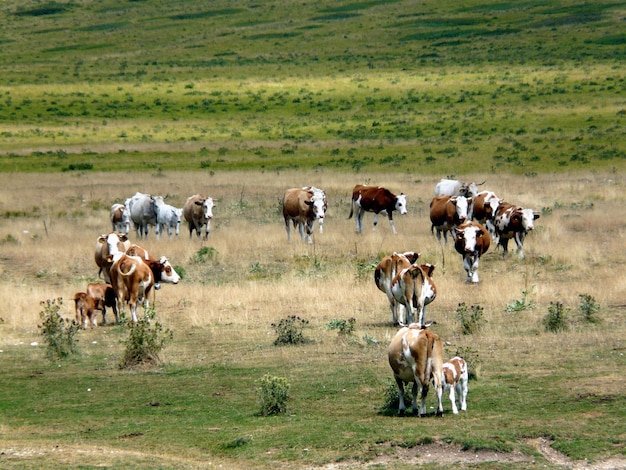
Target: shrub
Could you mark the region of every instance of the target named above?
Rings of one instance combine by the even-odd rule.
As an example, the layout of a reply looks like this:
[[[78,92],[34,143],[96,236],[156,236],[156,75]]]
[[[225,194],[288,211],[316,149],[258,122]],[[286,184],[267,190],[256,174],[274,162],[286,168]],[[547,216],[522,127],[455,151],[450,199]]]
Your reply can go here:
[[[548,309],[548,313],[543,319],[544,327],[546,331],[554,332],[565,331],[567,330],[566,315],[566,307],[564,307],[563,302],[550,302]]]
[[[484,308],[478,305],[473,305],[469,307],[464,303],[459,303],[456,309],[457,317],[461,325],[461,331],[463,335],[469,335],[478,332],[486,321],[482,318]]]
[[[77,345],[78,341],[76,336],[81,326],[75,320],[63,319],[59,313],[62,303],[62,298],[40,301],[43,309],[39,314],[42,321],[42,325],[38,325],[47,347],[46,355],[50,360],[67,358],[66,357],[72,354],[79,353]]]
[[[338,335],[344,337],[353,335],[355,327],[356,319],[352,317],[347,320],[341,319],[332,319],[327,325],[328,330],[338,330]]]
[[[389,415],[397,414],[399,406],[399,396],[398,387],[395,381],[388,382],[383,391],[383,404],[379,410],[380,414]],[[404,391],[404,401],[407,406],[412,403],[412,384],[405,384]]]
[[[590,323],[597,323],[601,321],[596,315],[600,308],[600,305],[596,302],[595,298],[588,294],[579,294],[579,311],[582,313],[585,320]]]
[[[259,381],[260,386],[258,390],[258,394],[260,405],[260,415],[265,416],[286,413],[286,403],[289,397],[289,391],[290,385],[285,378],[273,376],[266,374]]]
[[[303,332],[304,327],[308,324],[308,321],[303,319],[296,314],[280,320],[278,324],[272,323],[272,326],[278,335],[273,345],[294,344],[300,344],[309,341],[304,337]]]
[[[512,301],[511,303],[507,304],[506,308],[506,312],[517,312],[532,308],[534,307],[534,303],[526,298],[531,293],[527,290],[522,290],[522,299]]]
[[[199,249],[193,256],[192,261],[193,264],[204,264],[210,261],[215,262],[217,258],[218,252],[217,248],[205,246]]]
[[[128,337],[124,342],[125,346],[125,350],[118,368],[123,369],[141,365],[146,365],[155,366],[161,364],[161,360],[159,354],[169,340],[173,339],[173,331],[166,329],[156,320],[152,326],[151,321],[156,315],[155,311],[153,310],[136,323],[132,322],[128,322],[127,326],[129,333]]]

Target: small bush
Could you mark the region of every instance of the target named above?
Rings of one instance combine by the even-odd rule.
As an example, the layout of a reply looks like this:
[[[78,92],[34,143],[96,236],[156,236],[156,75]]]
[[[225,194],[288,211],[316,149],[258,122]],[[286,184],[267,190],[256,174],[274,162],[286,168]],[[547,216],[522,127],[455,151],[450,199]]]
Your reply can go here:
[[[534,303],[526,297],[531,293],[528,291],[523,289],[522,294],[522,298],[518,300],[515,300],[508,304],[507,305],[505,310],[510,313],[517,312],[532,308],[534,307]]]
[[[210,262],[215,263],[218,253],[217,248],[204,246],[199,249],[193,256],[192,261],[193,264],[204,264]]]
[[[464,303],[459,303],[456,309],[457,317],[461,325],[461,331],[463,335],[469,335],[478,332],[486,321],[482,318],[484,308],[478,305],[473,305],[469,307]]]
[[[380,413],[384,415],[392,415],[398,413],[399,403],[399,396],[398,387],[395,380],[387,383],[383,392],[383,403],[379,410]],[[412,400],[412,384],[405,385],[404,392],[404,400],[406,406],[411,406]]]
[[[353,335],[355,327],[356,319],[352,317],[347,320],[341,319],[332,319],[327,325],[328,330],[338,330],[338,335],[344,337]]]
[[[550,306],[548,308],[548,314],[543,318],[543,322],[545,331],[554,332],[565,331],[567,330],[566,315],[566,307],[562,304],[564,303],[556,301],[558,302],[550,302]]]
[[[298,344],[309,342],[303,335],[303,329],[309,322],[296,315],[292,315],[280,320],[278,324],[271,323],[271,325],[278,335],[273,345]]]
[[[76,336],[81,327],[75,320],[63,319],[59,313],[62,303],[62,298],[40,301],[43,309],[39,314],[43,324],[37,326],[47,346],[46,356],[52,360],[65,358],[72,354],[76,354],[79,352],[77,346],[78,340]]]
[[[260,415],[265,416],[286,413],[286,403],[289,397],[289,391],[290,385],[285,378],[272,376],[265,374],[259,381],[258,395],[260,404]]]
[[[600,308],[600,305],[596,302],[595,298],[588,294],[579,294],[579,311],[583,316],[586,322],[591,323],[599,323],[600,319],[596,315]]]
[[[128,322],[127,327],[129,331],[128,337],[124,342],[125,346],[125,350],[119,365],[120,369],[130,368],[135,366],[142,365],[156,366],[161,364],[161,360],[159,354],[169,340],[173,339],[173,331],[166,329],[157,321],[152,326],[151,321],[155,316],[154,309],[149,313],[137,323],[132,322]]]

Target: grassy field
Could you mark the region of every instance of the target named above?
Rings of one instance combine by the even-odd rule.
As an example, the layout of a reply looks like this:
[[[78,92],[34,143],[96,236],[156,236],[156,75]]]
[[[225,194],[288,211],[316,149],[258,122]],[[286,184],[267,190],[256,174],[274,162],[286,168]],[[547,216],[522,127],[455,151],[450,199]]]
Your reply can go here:
[[[441,459],[456,451],[459,462],[522,468],[556,464],[538,450],[538,442],[547,442],[571,464],[585,460],[623,465],[624,439],[624,398],[620,376],[625,364],[624,280],[623,221],[605,216],[618,211],[624,200],[625,177],[610,173],[554,174],[532,178],[483,174],[469,175],[508,199],[542,212],[535,231],[527,237],[525,261],[492,250],[481,260],[481,284],[466,285],[460,257],[448,246],[443,253],[430,232],[427,209],[435,181],[405,174],[360,176],[409,195],[409,215],[397,219],[398,236],[393,236],[385,218],[372,233],[370,214],[365,219],[365,232],[358,236],[348,215],[350,187],[360,179],[323,171],[274,173],[227,172],[210,176],[205,172],[1,175],[3,210],[9,205],[15,213],[1,219],[1,268],[0,347],[4,365],[0,401],[3,465],[25,468],[90,466],[195,468],[221,464],[227,468],[312,467],[334,464],[359,465],[377,462],[400,468],[426,459],[435,446],[445,445]],[[152,235],[141,243],[157,255],[167,255],[185,274],[179,286],[165,285],[156,296],[157,319],[174,331],[174,339],[163,351],[164,366],[154,369],[118,370],[127,332],[123,326],[108,325],[78,333],[80,354],[64,361],[48,361],[38,328],[40,301],[63,297],[62,315],[73,317],[71,297],[98,276],[92,253],[97,235],[109,229],[107,205],[137,190],[170,195],[171,204],[181,205],[188,192],[207,191],[217,200],[213,233],[205,244],[182,233],[178,240],[156,240]],[[373,284],[372,267],[383,254],[410,249],[420,251],[424,261],[434,263],[439,295],[426,312],[445,341],[446,358],[463,351],[480,373],[471,381],[467,413],[452,416],[449,402],[444,403],[445,418],[399,418],[382,411],[392,378],[385,351],[394,332],[385,296]],[[288,244],[277,202],[286,186],[312,184],[325,188],[331,201],[324,234],[316,233],[311,247],[297,239]],[[286,416],[259,417],[258,382],[266,374],[287,379],[291,386]],[[303,333],[311,341],[305,345],[275,346],[276,332],[270,325],[295,314],[309,322]],[[478,333],[463,336],[456,312],[460,302],[483,307],[483,327]],[[554,301],[565,305],[567,332],[545,333],[542,322]],[[599,323],[588,323],[579,309],[580,294],[591,295],[600,306]],[[342,339],[330,323],[356,318],[354,334]],[[201,257],[203,246],[214,256]]]
[[[623,468],[626,437],[623,386],[626,290],[623,211],[626,180],[625,6],[622,1],[445,1],[264,2],[132,0],[10,1],[0,3],[0,291],[4,300],[0,305],[0,466],[15,468],[210,468],[335,468],[369,466],[442,468],[455,464],[484,468],[580,467]],[[214,227],[208,241],[189,240],[184,226],[178,240],[140,241],[156,255],[167,255],[185,277],[179,286],[165,286],[156,296],[157,319],[175,333],[159,368],[128,371],[118,369],[128,331],[120,324],[79,332],[80,354],[62,361],[48,361],[38,327],[42,301],[63,297],[62,315],[72,316],[72,296],[98,277],[92,255],[97,236],[110,230],[108,209],[138,191],[167,196],[170,203],[180,207],[188,196],[201,191],[216,199]],[[423,260],[434,264],[439,296],[425,313],[446,343],[446,357],[462,351],[480,373],[470,384],[468,412],[454,417],[444,402],[445,418],[401,418],[383,410],[392,380],[385,349],[394,333],[386,298],[373,284],[372,269],[382,256],[407,249],[421,251]],[[536,229],[527,239],[525,261],[491,250],[480,263],[481,285],[466,285],[460,257],[449,246],[442,251],[430,233],[428,206],[436,182],[446,174],[481,183],[507,200],[541,212]],[[286,188],[313,184],[326,190],[330,203],[324,234],[315,234],[313,246],[286,238],[278,202]],[[356,183],[380,184],[409,196],[409,215],[397,218],[397,237],[383,218],[373,234],[368,213],[361,236],[348,219],[350,191]],[[286,378],[291,385],[286,415],[259,416],[258,387],[264,374]],[[278,347],[273,325],[294,314],[307,320],[305,345]],[[471,335],[463,335],[458,304],[482,307],[482,329]],[[542,321],[558,301],[565,307],[567,332],[546,333]],[[600,305],[597,323],[588,322],[579,306],[587,295]],[[344,338],[328,326],[355,318],[355,333]]]

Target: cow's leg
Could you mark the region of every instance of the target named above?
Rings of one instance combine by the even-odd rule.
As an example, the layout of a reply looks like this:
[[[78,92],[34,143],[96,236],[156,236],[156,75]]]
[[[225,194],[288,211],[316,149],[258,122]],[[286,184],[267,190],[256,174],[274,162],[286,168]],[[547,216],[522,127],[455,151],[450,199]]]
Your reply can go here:
[[[437,398],[437,407],[436,416],[443,416],[443,407],[442,402],[443,386],[442,381],[441,372],[437,373],[433,373],[432,376]],[[426,394],[428,391],[428,381],[426,387]],[[425,402],[425,395],[423,395],[424,399],[423,402]]]
[[[205,225],[205,240],[207,240],[210,232],[210,220],[207,220],[206,224]]]
[[[359,206],[357,210],[356,216],[355,219],[356,225],[356,229],[357,233],[362,233],[362,223],[364,212],[364,210]]]
[[[455,384],[451,384],[449,388],[449,396],[451,403],[453,414],[458,414],[458,409],[456,403],[455,390],[456,386]]]
[[[418,390],[418,381],[414,381],[413,383],[412,390],[412,412],[415,416],[418,412],[417,400]]]
[[[319,233],[322,234],[323,232],[323,223],[324,219],[322,218],[320,218],[318,222],[319,224]]]
[[[406,405],[405,407],[404,396],[404,384],[401,378],[395,377],[398,389],[398,397],[399,405],[398,412],[399,416],[403,416],[405,413]]]
[[[504,258],[507,256],[508,252],[508,243],[509,239],[504,237],[500,237],[500,246],[502,246],[503,252],[502,257]]]
[[[426,414],[426,399],[429,389],[428,379],[425,383],[421,383],[417,377],[416,378],[416,383],[420,383],[421,387],[420,386],[421,394],[421,401],[420,405],[419,414],[421,416],[425,416]]]
[[[460,404],[462,412],[467,410],[466,397],[467,399],[468,387],[467,380],[466,380],[462,377],[459,381],[457,385],[457,394],[459,395],[460,399]]]
[[[305,224],[302,224],[306,226],[306,239],[309,244],[313,243],[312,239],[312,235],[314,228],[314,220],[307,220]]]
[[[389,220],[389,223],[393,234],[397,234],[396,228],[395,227],[395,223],[393,220],[392,214],[390,211],[388,216]]]
[[[374,213],[373,218],[373,231],[375,231],[378,223],[378,213]]]
[[[518,249],[518,254],[520,259],[524,259],[526,257],[525,256],[523,248],[523,243],[525,236],[525,234],[521,232],[517,232],[515,235],[515,241],[517,245]]]
[[[291,228],[290,226],[290,222],[288,218],[285,218],[285,228],[287,233],[288,241],[290,241],[290,232]]]

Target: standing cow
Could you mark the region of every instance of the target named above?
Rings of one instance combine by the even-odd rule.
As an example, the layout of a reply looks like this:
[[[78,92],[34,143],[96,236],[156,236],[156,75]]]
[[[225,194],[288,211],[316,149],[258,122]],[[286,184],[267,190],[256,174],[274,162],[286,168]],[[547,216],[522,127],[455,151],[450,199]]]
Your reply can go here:
[[[399,304],[403,305],[407,316],[398,322],[403,325],[408,325],[414,322],[416,318],[419,325],[424,325],[425,317],[425,307],[433,301],[436,297],[437,291],[432,275],[435,267],[430,264],[419,265],[414,263],[398,272],[392,281],[391,290],[395,300]]]
[[[116,203],[111,206],[110,213],[110,218],[112,226],[112,231],[117,231],[118,233],[127,235],[130,231],[130,213],[127,207],[123,204]]]
[[[196,194],[188,198],[183,208],[183,215],[189,226],[189,235],[191,240],[194,229],[199,239],[201,236],[202,230],[204,226],[205,232],[204,239],[207,240],[210,230],[210,226],[213,215],[214,202],[212,198],[200,194]]]
[[[430,203],[431,234],[436,229],[437,238],[441,243],[441,232],[447,245],[447,233],[467,219],[468,209],[468,201],[466,197],[462,196],[436,196]]]
[[[437,416],[443,415],[442,396],[443,346],[441,338],[427,328],[422,328],[416,325],[400,328],[388,347],[388,359],[398,388],[399,404],[399,415],[403,415],[406,408],[404,400],[404,384],[412,383],[412,409],[414,414],[418,414],[417,399],[418,387],[421,391],[421,406],[418,412],[421,416],[426,414],[425,402],[431,380],[433,381],[437,397]]]
[[[106,307],[110,307],[113,311],[116,323],[119,323],[119,316],[118,312],[115,292],[110,284],[96,283],[88,283],[86,293],[94,302],[95,308],[102,311],[102,323],[106,325]]]
[[[458,397],[460,410],[465,411],[468,409],[466,401],[468,392],[468,381],[469,375],[466,361],[461,356],[456,356],[444,363],[442,369],[442,377],[443,393],[449,392],[449,396],[451,403],[453,414],[458,414],[458,410],[456,401]]]
[[[283,197],[282,204],[282,211],[286,230],[289,241],[290,239],[290,221],[294,227],[298,227],[302,240],[306,239],[308,243],[312,243],[311,235],[313,231],[313,225],[316,219],[320,219],[320,228],[325,215],[325,200],[322,195],[306,188],[291,188],[286,191]]]
[[[475,196],[472,208],[472,212],[468,214],[468,219],[474,219],[486,227],[496,242],[495,235],[495,228],[494,223],[498,208],[502,201],[493,191],[481,191]]]
[[[472,182],[468,184],[458,180],[446,179],[441,179],[437,184],[433,195],[438,196],[446,195],[451,196],[462,196],[470,198],[474,198],[478,193],[478,187],[486,182],[478,183]]]
[[[320,234],[323,233],[323,225],[325,218],[325,216],[328,206],[327,198],[324,190],[313,186],[306,186],[301,189],[313,192],[313,199],[319,199],[323,201],[323,207],[324,217],[317,219],[319,226],[319,230]],[[314,227],[311,231],[314,232]]]
[[[540,215],[532,210],[513,205],[504,202],[499,205],[494,222],[496,233],[499,238],[498,243],[503,249],[503,258],[508,254],[508,242],[512,237],[516,242],[520,259],[524,259],[523,243],[528,232],[534,229],[534,220],[538,219]]]
[[[410,266],[417,261],[420,255],[418,252],[409,251],[402,253],[394,252],[391,256],[386,256],[379,262],[374,271],[374,278],[377,288],[385,293],[389,301],[392,317],[393,326],[396,326],[400,324],[399,318],[404,323],[406,316],[403,304],[397,302],[392,292],[392,283],[397,273]]]
[[[171,240],[172,234],[172,229],[174,229],[176,237],[177,235],[178,237],[182,213],[182,208],[177,208],[166,203],[165,204],[164,198],[160,196],[154,197],[157,216],[157,224],[159,229],[157,233],[157,237],[167,229],[168,236]]]
[[[467,274],[467,283],[479,283],[479,277],[477,271],[480,257],[489,249],[491,238],[489,233],[483,225],[473,221],[468,221],[458,226],[455,231],[455,248],[458,253],[462,255],[463,259],[464,268]]]
[[[122,254],[130,247],[131,243],[127,236],[123,234],[119,234],[115,232],[110,232],[112,233],[100,235],[97,240],[96,244],[94,257],[96,265],[99,267],[98,277],[102,276],[106,283],[111,284],[110,271],[115,255]]]
[[[402,193],[397,196],[387,189],[379,186],[374,186],[356,185],[353,190],[352,196],[350,213],[348,219],[352,218],[356,205],[356,215],[355,219],[357,232],[362,233],[362,221],[365,211],[374,213],[373,230],[375,230],[378,223],[378,214],[387,215],[393,234],[397,233],[393,219],[393,211],[397,211],[402,215],[407,214],[406,202],[406,196]]]
[[[153,196],[138,192],[128,200],[126,204],[130,212],[130,216],[135,228],[137,237],[140,238],[148,236],[150,226],[155,227],[155,232],[157,236],[159,233],[159,228],[157,222],[157,214],[155,200]]]

